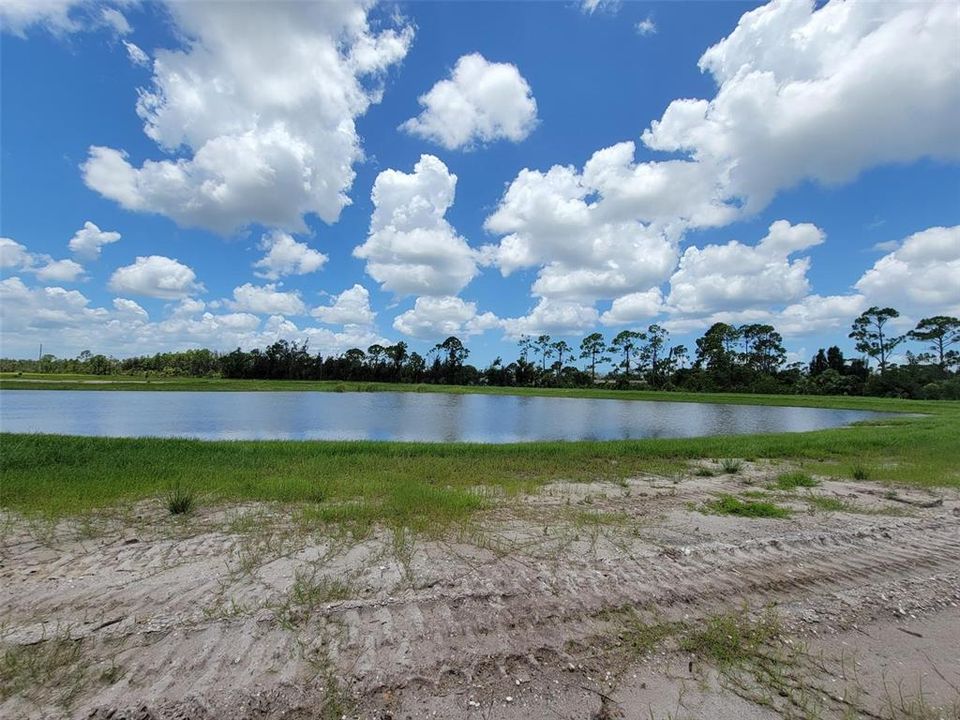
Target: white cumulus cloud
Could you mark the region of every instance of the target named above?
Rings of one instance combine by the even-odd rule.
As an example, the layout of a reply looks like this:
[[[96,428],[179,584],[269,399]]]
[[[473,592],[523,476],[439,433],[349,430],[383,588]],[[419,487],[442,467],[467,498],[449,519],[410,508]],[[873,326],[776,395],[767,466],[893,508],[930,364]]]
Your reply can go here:
[[[79,229],[70,240],[68,244],[69,249],[78,257],[88,260],[93,260],[99,257],[103,246],[116,242],[121,239],[121,233],[114,231],[102,231],[94,222],[86,221],[83,228]]]
[[[356,284],[333,297],[330,304],[314,308],[310,313],[314,317],[327,324],[354,325],[368,325],[372,324],[376,316],[370,305],[370,295],[368,290],[360,284]]]
[[[372,198],[374,206],[369,235],[365,242],[353,251],[354,256],[366,260],[366,272],[382,285],[382,289],[401,295],[409,294],[442,296],[457,294],[477,273],[475,253],[443,216],[453,203],[457,179],[437,157],[423,154],[411,174],[392,169],[381,172],[374,183]]]
[[[57,260],[50,259],[42,266],[34,270],[38,279],[47,282],[75,282],[83,275],[84,269],[82,265],[70,259]]]
[[[779,191],[807,178],[827,183],[846,182],[868,167],[926,157],[953,159],[960,157],[956,129],[960,121],[960,57],[957,53],[960,17],[954,2],[895,3],[833,0],[818,8],[812,0],[775,1],[744,14],[734,32],[706,51],[698,63],[719,85],[714,98],[674,100],[660,118],[642,136],[650,149],[686,153],[720,182],[719,192],[725,198],[742,198],[748,211],[761,209]]]
[[[500,321],[492,312],[478,313],[476,303],[467,301],[455,296],[443,296],[439,297],[417,297],[413,308],[397,316],[393,323],[393,328],[408,336],[430,340],[454,335],[467,336],[481,333],[500,326]]]
[[[68,259],[56,260],[49,255],[30,252],[27,247],[9,238],[0,238],[0,268],[34,274],[41,280],[51,282],[74,282],[80,279],[84,272],[84,268],[79,263]]]
[[[133,163],[123,150],[94,145],[82,167],[85,184],[129,210],[160,213],[185,226],[198,226],[226,234],[253,222],[289,230],[304,230],[304,215],[312,212],[328,223],[337,220],[355,176],[353,164],[364,157],[354,120],[382,95],[377,76],[404,57],[414,34],[407,24],[375,33],[366,20],[368,3],[358,1],[330,3],[174,3],[169,6],[179,36],[185,38],[182,48],[157,50],[154,57],[152,87],[142,90],[137,106],[146,134],[167,152],[177,151],[180,157]]]
[[[898,248],[878,260],[858,281],[855,286],[873,304],[893,307],[915,313],[960,314],[960,226],[933,227],[916,233],[904,239]]]
[[[526,316],[504,319],[502,323],[507,336],[511,338],[517,338],[523,335],[537,335],[541,334],[560,335],[577,335],[596,327],[599,321],[599,315],[596,309],[591,306],[569,301],[559,301],[548,298],[541,298],[538,303]]]
[[[227,302],[229,307],[237,311],[261,314],[300,315],[305,314],[306,307],[298,293],[278,290],[276,284],[267,284],[263,286],[255,286],[250,283],[246,283],[234,289],[233,294],[233,300]]]
[[[502,139],[518,142],[526,138],[537,124],[537,105],[529,85],[514,64],[490,62],[477,52],[460,57],[448,78],[440,81],[418,100],[424,109],[419,116],[409,119],[400,126],[403,130],[435,142],[450,150],[465,148]]]
[[[108,282],[108,289],[119,294],[131,294],[171,300],[183,298],[203,290],[203,285],[197,281],[195,272],[189,267],[176,260],[163,256],[138,256],[133,264],[116,269]]]
[[[646,291],[664,281],[676,266],[682,213],[691,213],[684,221],[709,225],[718,224],[728,216],[727,209],[710,204],[710,187],[685,176],[690,164],[682,162],[672,164],[634,163],[634,143],[622,143],[595,153],[580,172],[570,166],[555,166],[545,173],[524,169],[510,185],[493,214],[486,219],[485,229],[504,236],[497,245],[483,247],[481,255],[485,262],[497,266],[505,276],[522,267],[541,267],[533,289],[535,294],[556,299],[584,301],[615,298],[625,294]]]
[[[13,268],[18,269],[28,267],[32,264],[32,256],[24,245],[17,242],[11,238],[0,237],[0,268],[6,269]]]
[[[614,300],[610,309],[601,315],[601,322],[606,325],[641,324],[648,321],[664,312],[663,299],[662,294],[659,288],[653,288],[644,292],[632,293],[620,297]]]
[[[256,274],[267,279],[275,280],[284,275],[302,275],[317,271],[327,262],[328,256],[311,248],[305,243],[298,242],[290,235],[281,231],[274,231],[263,235],[258,248],[266,252],[265,256],[256,262],[253,266],[259,270]]]
[[[125,314],[137,319],[146,320],[150,317],[144,308],[134,301],[126,298],[114,298],[113,303],[114,308],[119,313]]]
[[[702,248],[689,247],[680,259],[679,267],[670,279],[670,291],[667,301],[673,311],[685,314],[703,314],[724,310],[739,310],[751,307],[789,303],[801,299],[810,289],[807,277],[810,261],[807,257],[789,259],[792,254],[822,243],[826,237],[818,227],[807,223],[792,225],[783,219],[772,223],[767,234],[756,246],[746,246],[735,240],[723,245],[708,245]]]

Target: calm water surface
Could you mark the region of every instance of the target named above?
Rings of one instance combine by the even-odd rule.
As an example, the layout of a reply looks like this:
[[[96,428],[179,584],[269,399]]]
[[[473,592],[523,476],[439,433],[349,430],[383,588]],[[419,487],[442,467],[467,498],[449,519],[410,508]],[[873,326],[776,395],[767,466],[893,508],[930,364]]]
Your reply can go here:
[[[279,392],[34,391],[0,391],[0,431],[124,437],[144,436],[218,439],[378,440],[499,443],[545,440],[596,440],[691,437],[712,435],[808,431],[839,426],[883,416],[879,413],[842,410],[597,399],[392,392],[363,393]]]

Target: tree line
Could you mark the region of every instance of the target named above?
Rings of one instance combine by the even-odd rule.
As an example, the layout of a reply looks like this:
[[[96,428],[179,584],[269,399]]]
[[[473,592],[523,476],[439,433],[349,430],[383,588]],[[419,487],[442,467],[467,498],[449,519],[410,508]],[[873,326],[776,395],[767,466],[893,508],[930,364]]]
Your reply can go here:
[[[787,363],[782,337],[771,324],[714,324],[689,348],[682,344],[671,344],[669,331],[655,323],[642,330],[624,330],[608,339],[599,331],[585,336],[577,346],[545,335],[520,337],[517,358],[508,363],[499,357],[482,369],[467,362],[471,351],[453,335],[421,355],[404,342],[351,349],[336,355],[311,354],[308,344],[279,340],[265,348],[224,353],[200,349],[118,359],[85,351],[71,360],[48,355],[36,360],[0,359],[0,370],[7,372],[42,372],[233,378],[238,379],[327,380],[533,387],[600,387],[722,392],[870,395],[927,399],[960,399],[960,353],[954,346],[960,344],[960,319],[949,316],[922,318],[915,328],[900,336],[892,332],[890,323],[900,315],[894,308],[871,307],[854,320],[849,334],[860,357],[846,358],[838,345],[819,349],[809,363]],[[906,350],[904,363],[893,364],[894,351],[906,342],[918,343],[920,351]]]

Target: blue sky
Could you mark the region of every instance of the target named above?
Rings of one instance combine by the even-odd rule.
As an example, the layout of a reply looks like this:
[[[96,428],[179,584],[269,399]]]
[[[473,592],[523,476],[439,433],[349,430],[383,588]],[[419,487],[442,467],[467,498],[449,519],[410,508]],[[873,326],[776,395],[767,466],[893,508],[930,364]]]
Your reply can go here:
[[[74,354],[86,348],[122,356],[201,346],[222,350],[263,345],[278,337],[303,340],[324,354],[401,338],[422,351],[452,333],[464,338],[478,364],[515,356],[515,337],[543,332],[575,342],[596,329],[611,335],[659,321],[687,346],[713,322],[770,322],[782,332],[794,357],[806,359],[820,346],[845,341],[853,317],[872,303],[900,308],[905,329],[922,316],[960,313],[960,59],[957,3],[572,3],[273,4],[268,10],[253,3],[3,2],[0,213],[3,355]]]

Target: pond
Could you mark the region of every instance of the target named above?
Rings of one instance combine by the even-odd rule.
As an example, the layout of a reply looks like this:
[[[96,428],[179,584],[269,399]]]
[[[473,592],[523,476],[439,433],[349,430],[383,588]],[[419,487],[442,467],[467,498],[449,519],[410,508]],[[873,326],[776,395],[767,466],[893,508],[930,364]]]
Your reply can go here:
[[[797,432],[844,426],[854,422],[883,416],[879,413],[830,409],[525,396],[399,392],[348,393],[319,392],[11,391],[0,391],[0,431],[20,433],[34,432],[111,437],[181,437],[207,439],[384,440],[404,441],[501,443],[546,440],[598,440],[699,437],[707,435]]]

